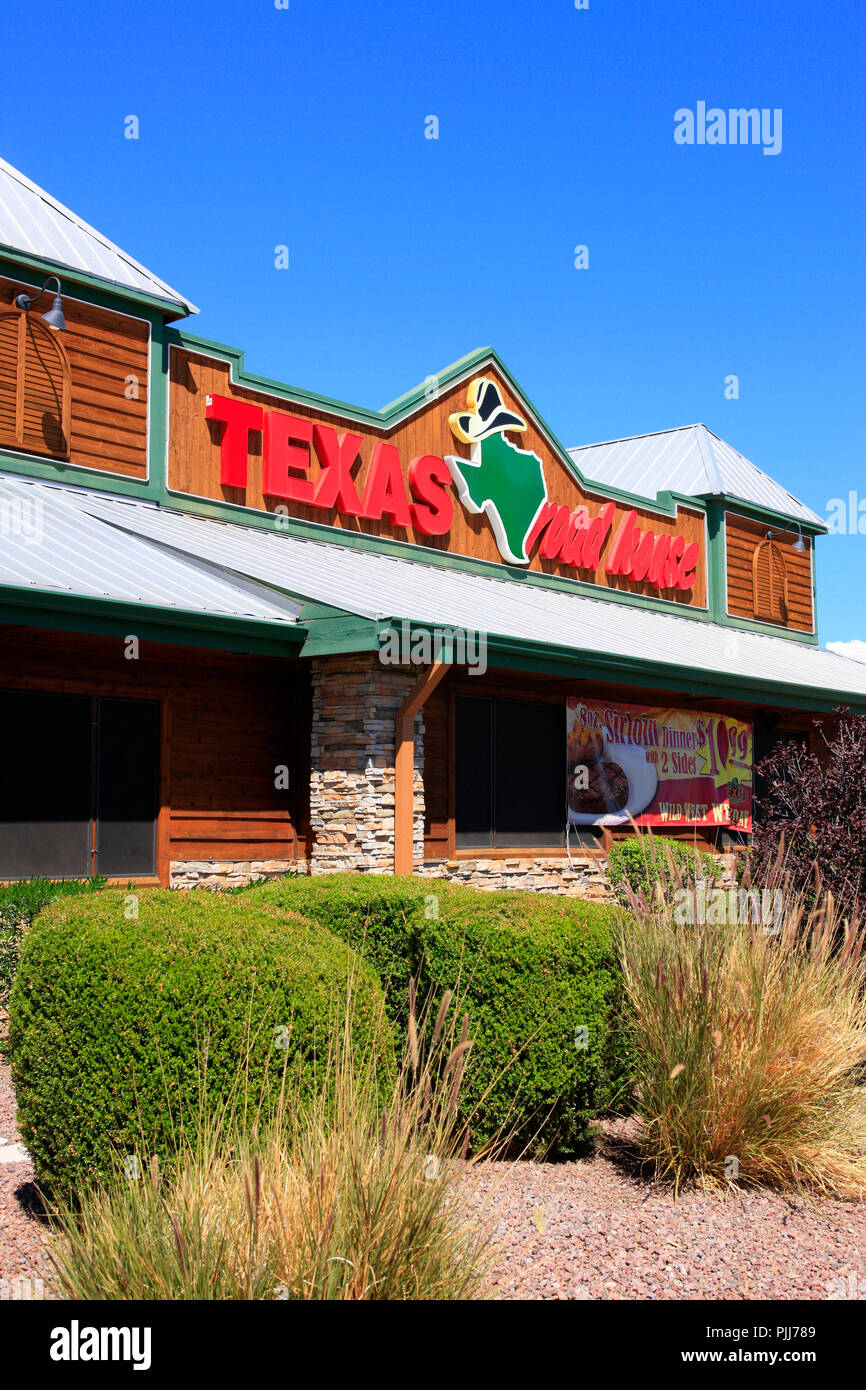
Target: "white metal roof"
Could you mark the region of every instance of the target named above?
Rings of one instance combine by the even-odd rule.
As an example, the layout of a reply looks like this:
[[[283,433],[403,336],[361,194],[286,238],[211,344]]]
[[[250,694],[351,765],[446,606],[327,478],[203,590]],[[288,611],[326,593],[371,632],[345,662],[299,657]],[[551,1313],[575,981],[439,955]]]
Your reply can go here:
[[[866,665],[804,643],[731,628],[611,600],[447,568],[436,564],[239,524],[218,521],[103,494],[61,488],[74,510],[109,523],[126,534],[151,539],[182,554],[202,557],[221,568],[369,619],[393,618],[469,630],[521,641],[552,644],[572,653],[633,659],[728,678],[733,674],[767,683],[778,683],[802,693],[830,692],[866,698]],[[50,485],[29,484],[43,491]]]
[[[241,576],[228,573],[207,559],[184,554],[111,525],[88,510],[71,491],[4,475],[0,477],[0,603],[3,585],[51,593],[116,600],[189,613],[259,619],[285,627],[296,622],[300,605],[284,595]]]
[[[191,314],[199,312],[194,305],[42,189],[0,158],[0,246],[68,268],[181,307]]]
[[[798,521],[825,526],[825,521],[773,479],[702,424],[695,425],[570,449],[568,453],[585,477],[652,499],[667,490],[697,497],[724,497],[766,508]]]

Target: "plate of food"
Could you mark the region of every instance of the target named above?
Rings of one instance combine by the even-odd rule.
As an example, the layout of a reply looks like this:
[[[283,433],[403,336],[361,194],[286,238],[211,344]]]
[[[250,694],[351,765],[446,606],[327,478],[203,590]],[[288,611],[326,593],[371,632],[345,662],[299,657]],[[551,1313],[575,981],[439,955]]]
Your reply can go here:
[[[583,731],[570,741],[568,769],[568,820],[575,825],[620,825],[641,813],[655,797],[658,784],[656,768],[647,758],[645,749],[637,745],[609,743],[598,733]]]

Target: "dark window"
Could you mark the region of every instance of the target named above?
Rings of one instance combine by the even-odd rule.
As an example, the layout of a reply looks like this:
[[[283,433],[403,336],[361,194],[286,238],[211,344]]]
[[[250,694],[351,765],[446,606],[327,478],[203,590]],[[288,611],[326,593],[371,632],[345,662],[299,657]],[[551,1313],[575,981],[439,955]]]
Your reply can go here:
[[[156,823],[158,808],[157,766],[158,762],[159,708],[155,702],[103,698],[99,703],[99,726],[95,872],[109,876],[125,875],[146,876],[156,873]]]
[[[460,847],[491,846],[493,827],[492,811],[493,799],[493,701],[486,698],[458,696],[456,700],[456,729],[455,748],[456,770],[456,844]]]
[[[564,845],[566,764],[565,703],[535,702],[460,695],[456,700],[456,844],[458,848],[549,848]]]
[[[755,770],[753,792],[753,820],[759,824],[763,815],[763,807],[770,789],[765,779],[757,770],[762,761],[773,753],[781,743],[797,743],[804,753],[808,753],[809,743],[809,736],[806,731],[781,729],[770,722],[758,723],[754,727],[753,761]],[[777,810],[779,814],[784,814],[783,808],[778,805]]]
[[[54,877],[81,877],[90,875],[92,779],[92,702],[90,698],[0,691],[0,725],[4,734],[0,756],[0,879],[26,878],[37,874]]]
[[[5,741],[0,760],[0,879],[16,879],[39,875],[52,878],[85,877],[97,872],[111,876],[147,876],[156,873],[156,843],[159,706],[155,701],[100,699],[82,696],[0,691],[0,714]]]

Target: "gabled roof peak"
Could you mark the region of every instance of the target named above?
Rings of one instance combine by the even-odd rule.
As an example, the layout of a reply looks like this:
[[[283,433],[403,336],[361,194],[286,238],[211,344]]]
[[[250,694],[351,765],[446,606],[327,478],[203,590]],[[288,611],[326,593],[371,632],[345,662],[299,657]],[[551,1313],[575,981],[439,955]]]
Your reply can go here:
[[[47,267],[75,276],[76,272],[120,288],[128,293],[139,294],[161,301],[181,314],[198,313],[196,307],[73,212],[5,161],[0,158],[0,250],[44,261]]]
[[[700,423],[569,449],[568,454],[586,479],[630,492],[651,500],[668,491],[701,498],[728,498],[823,530],[827,528],[823,519],[704,424]]]

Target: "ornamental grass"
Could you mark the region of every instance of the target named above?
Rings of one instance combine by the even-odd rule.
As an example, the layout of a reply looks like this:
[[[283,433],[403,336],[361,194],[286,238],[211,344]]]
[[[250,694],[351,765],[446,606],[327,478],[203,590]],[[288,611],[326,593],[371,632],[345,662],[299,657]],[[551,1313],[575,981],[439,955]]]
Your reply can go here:
[[[704,1185],[763,1185],[855,1199],[866,1195],[866,958],[863,923],[842,919],[830,893],[813,902],[781,886],[785,876],[776,874],[771,911],[743,912],[744,893],[705,893],[701,885],[682,885],[674,893],[633,896],[630,915],[619,923],[619,950],[630,1014],[640,1153],[658,1178]],[[751,889],[751,905],[768,900]]]
[[[468,1299],[480,1296],[492,1259],[490,1228],[476,1203],[470,1216],[465,1195],[466,1157],[466,1126],[458,1120],[458,1096],[471,1048],[465,1017],[458,1025],[449,993],[444,996],[435,1015],[416,1012],[413,990],[403,1062],[383,1104],[381,1080],[372,1061],[356,1061],[348,1024],[332,1045],[318,1096],[286,1094],[277,1116],[262,1129],[238,1129],[227,1110],[210,1115],[165,1168],[154,1159],[131,1176],[128,1169],[80,1193],[77,1200],[56,1207],[52,1250],[60,1295],[72,1299],[214,1300],[279,1300]]]

